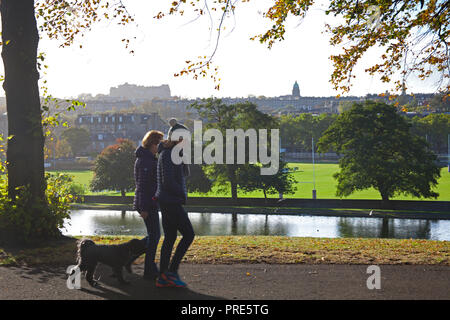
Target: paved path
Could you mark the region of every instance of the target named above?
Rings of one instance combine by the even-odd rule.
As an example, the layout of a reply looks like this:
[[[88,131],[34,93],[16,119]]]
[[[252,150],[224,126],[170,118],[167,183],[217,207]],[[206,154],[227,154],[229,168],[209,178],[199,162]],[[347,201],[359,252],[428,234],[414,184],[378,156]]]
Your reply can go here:
[[[279,300],[302,299],[450,299],[450,267],[444,266],[386,265],[381,266],[381,290],[368,290],[365,282],[370,275],[366,273],[367,265],[277,265],[255,264],[215,265],[182,264],[180,271],[181,276],[189,285],[189,289],[163,288],[155,288],[154,283],[142,280],[143,265],[134,266],[135,274],[124,276],[133,283],[126,286],[117,284],[116,280],[107,276],[111,273],[108,267],[99,265],[95,276],[101,275],[102,288],[90,288],[83,277],[80,290],[69,290],[66,286],[65,267],[46,267],[32,268],[0,267],[0,299],[174,299],[178,300],[229,299],[258,299]]]

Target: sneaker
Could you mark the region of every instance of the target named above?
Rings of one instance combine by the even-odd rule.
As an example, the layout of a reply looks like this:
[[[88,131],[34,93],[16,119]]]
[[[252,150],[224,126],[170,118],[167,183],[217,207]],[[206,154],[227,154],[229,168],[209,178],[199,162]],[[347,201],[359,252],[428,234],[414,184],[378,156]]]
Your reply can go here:
[[[162,273],[160,277],[158,279],[156,285],[158,287],[176,287],[183,288],[187,286],[187,284],[180,279],[178,273],[167,272],[166,273]]]
[[[171,282],[173,283],[175,287],[186,287],[187,285],[186,283],[182,281],[177,273],[169,272],[167,272],[166,275],[169,280],[169,282]]]
[[[167,277],[163,274],[161,274],[156,281],[156,287],[162,288],[165,287],[173,287],[173,285],[172,283],[168,281]]]

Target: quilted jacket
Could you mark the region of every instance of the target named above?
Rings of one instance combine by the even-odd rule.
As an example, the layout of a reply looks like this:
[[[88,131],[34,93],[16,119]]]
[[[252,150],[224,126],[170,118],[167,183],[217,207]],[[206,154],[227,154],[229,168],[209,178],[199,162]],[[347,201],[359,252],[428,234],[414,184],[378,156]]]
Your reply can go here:
[[[157,207],[157,202],[153,200],[157,187],[157,159],[151,151],[140,146],[136,150],[136,159],[134,169],[134,174],[136,187],[133,205],[135,211],[146,211]]]
[[[187,192],[183,168],[183,164],[174,164],[171,159],[171,152],[173,147],[166,147],[164,143],[159,143],[158,148],[157,182],[156,197],[160,203],[171,203],[186,204]]]

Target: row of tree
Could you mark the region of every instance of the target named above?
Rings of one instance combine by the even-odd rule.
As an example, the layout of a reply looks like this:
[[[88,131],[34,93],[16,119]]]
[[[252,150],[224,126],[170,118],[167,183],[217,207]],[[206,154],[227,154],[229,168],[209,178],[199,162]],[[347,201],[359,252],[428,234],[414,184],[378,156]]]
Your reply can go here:
[[[317,145],[319,152],[335,151],[342,156],[339,162],[340,172],[334,175],[338,182],[336,194],[341,197],[348,196],[358,190],[373,188],[379,191],[382,198],[386,202],[395,195],[402,194],[428,198],[439,196],[433,190],[440,175],[440,169],[436,161],[437,157],[430,149],[426,140],[418,134],[412,134],[411,123],[407,118],[398,113],[394,106],[382,102],[366,101],[362,104],[355,103],[351,109],[336,117],[324,115],[319,117],[305,114],[295,118],[281,119],[291,121],[303,121],[317,124],[332,122],[325,127],[311,132],[320,138]],[[295,192],[295,182],[284,161],[280,158],[280,167],[275,175],[261,175],[260,170],[261,165],[257,163],[192,165],[192,175],[187,179],[189,192],[209,192],[214,185],[219,192],[229,191],[233,199],[237,198],[239,190],[246,192],[262,190],[265,196],[278,193],[289,194]],[[214,129],[221,131],[224,140],[221,145],[225,146],[225,129],[275,128],[279,126],[279,120],[259,111],[256,105],[247,102],[230,105],[223,104],[219,99],[209,99],[202,103],[194,103],[191,108],[196,110],[201,117],[208,121],[203,130]],[[99,191],[107,189],[120,190],[122,194],[134,188],[133,171],[135,145],[130,140],[120,140],[116,145],[107,147],[98,157],[95,166],[95,174],[91,186],[92,190]],[[249,149],[247,140],[246,156],[247,162]],[[202,147],[206,149],[213,140]]]
[[[191,164],[191,173],[187,180],[188,191],[205,193],[210,191],[214,185],[219,193],[230,191],[233,199],[237,199],[238,189],[244,192],[251,192],[257,190],[262,190],[266,198],[268,194],[276,194],[281,193],[286,194],[293,193],[295,189],[294,180],[288,172],[286,163],[281,160],[278,172],[274,175],[260,175],[261,164],[217,164],[203,165]],[[225,138],[227,129],[257,129],[278,128],[279,124],[277,119],[258,110],[257,105],[250,103],[240,103],[228,106],[217,99],[208,99],[205,103],[194,103],[190,108],[197,111],[199,115],[208,121],[203,130],[216,129],[222,133],[223,138],[222,145],[224,149],[222,154],[225,154],[226,143]],[[94,175],[91,185],[92,191],[113,190],[120,191],[123,196],[126,191],[132,191],[135,186],[133,177],[134,153],[135,147],[132,141],[125,139],[119,139],[117,144],[104,149],[95,162]],[[248,160],[248,140],[246,151]],[[204,148],[209,147],[207,143]]]
[[[284,115],[279,118],[276,125],[280,128],[280,135],[282,146],[289,151],[298,151],[311,152],[312,146],[312,138],[317,142],[323,134],[338,117],[336,114],[323,114],[317,115],[309,113],[304,113],[296,116],[290,115]],[[438,154],[443,154],[447,152],[448,135],[450,132],[450,115],[437,113],[422,117],[415,117],[409,120],[412,127],[411,132],[425,138],[434,152]],[[65,158],[73,156],[81,156],[86,155],[86,148],[91,142],[90,134],[86,129],[82,128],[72,127],[63,131],[59,137],[52,135],[46,138],[45,148],[46,156],[52,158]],[[317,153],[317,144],[314,149]]]
[[[280,119],[280,134],[282,146],[289,151],[298,151],[311,152],[312,148],[311,145],[313,137],[317,143],[326,130],[338,119],[338,115],[330,114],[323,114],[317,115],[306,113],[295,116],[291,115],[283,115]],[[403,117],[409,122],[411,127],[411,133],[426,139],[431,150],[437,154],[443,154],[447,153],[448,144],[448,134],[450,134],[450,114],[438,113],[433,113],[423,117],[416,116],[412,118]],[[352,102],[347,110],[348,111],[354,106],[355,102]],[[316,143],[315,148],[315,152],[319,151]]]

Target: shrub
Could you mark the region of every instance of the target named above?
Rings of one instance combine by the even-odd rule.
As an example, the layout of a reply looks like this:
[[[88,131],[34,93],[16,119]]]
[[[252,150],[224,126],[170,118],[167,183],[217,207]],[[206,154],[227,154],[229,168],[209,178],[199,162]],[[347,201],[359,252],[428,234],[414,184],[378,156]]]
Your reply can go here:
[[[35,240],[53,238],[57,237],[61,235],[59,228],[62,228],[65,219],[70,218],[70,203],[74,201],[74,196],[70,193],[71,179],[69,176],[63,174],[53,175],[47,173],[45,178],[47,185],[44,199],[32,199],[31,194],[27,187],[20,187],[19,193],[15,200],[8,198],[8,189],[6,175],[0,176],[0,234],[4,239],[18,241],[24,243],[30,243]]]

